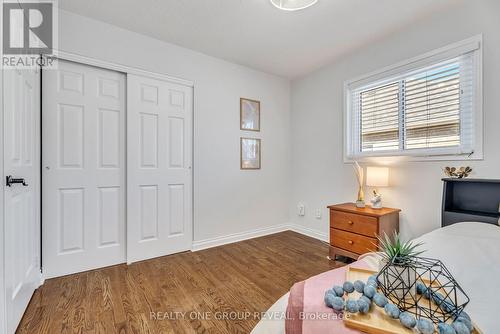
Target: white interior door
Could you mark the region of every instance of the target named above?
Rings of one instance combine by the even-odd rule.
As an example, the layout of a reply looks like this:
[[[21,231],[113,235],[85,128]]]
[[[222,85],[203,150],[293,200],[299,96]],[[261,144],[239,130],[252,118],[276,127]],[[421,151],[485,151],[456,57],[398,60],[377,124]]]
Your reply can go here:
[[[57,70],[43,70],[43,103],[42,107],[43,147],[42,167],[43,187],[43,271],[46,278],[69,274],[125,262],[125,79],[125,75],[117,72],[65,61],[59,61]]]
[[[6,182],[6,176],[12,176],[13,183],[4,187],[5,233],[5,274],[5,290],[7,317],[7,333],[13,333],[18,325],[34,291],[41,284],[40,263],[40,204],[40,131],[40,70],[15,70],[4,70],[4,171],[5,175],[2,182]]]
[[[192,158],[192,88],[163,81],[128,74],[127,79],[127,208],[127,263],[189,250],[192,244],[192,172],[191,168]]]

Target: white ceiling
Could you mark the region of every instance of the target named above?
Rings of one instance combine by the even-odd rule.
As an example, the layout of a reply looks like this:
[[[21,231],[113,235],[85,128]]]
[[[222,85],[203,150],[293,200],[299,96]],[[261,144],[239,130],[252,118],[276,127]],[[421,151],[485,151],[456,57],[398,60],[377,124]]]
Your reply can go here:
[[[324,65],[359,47],[383,37],[432,13],[462,1],[459,0],[319,0],[318,4],[303,11],[293,12],[280,11],[267,0],[60,0],[60,7],[64,9],[187,48],[270,73],[292,78],[303,75]]]

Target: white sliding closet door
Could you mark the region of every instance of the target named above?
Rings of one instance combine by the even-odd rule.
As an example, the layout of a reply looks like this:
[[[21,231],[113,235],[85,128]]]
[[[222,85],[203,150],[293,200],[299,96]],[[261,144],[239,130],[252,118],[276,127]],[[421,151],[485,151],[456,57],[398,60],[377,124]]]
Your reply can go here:
[[[43,270],[46,278],[69,274],[125,262],[126,257],[125,216],[125,75],[117,72],[65,61],[59,61],[58,70],[43,70],[43,101],[42,112],[43,142],[42,162],[43,186]]]
[[[132,75],[127,75],[127,161],[127,223],[127,263],[189,250],[192,243],[192,172],[191,168],[192,158],[192,88],[159,80]]]

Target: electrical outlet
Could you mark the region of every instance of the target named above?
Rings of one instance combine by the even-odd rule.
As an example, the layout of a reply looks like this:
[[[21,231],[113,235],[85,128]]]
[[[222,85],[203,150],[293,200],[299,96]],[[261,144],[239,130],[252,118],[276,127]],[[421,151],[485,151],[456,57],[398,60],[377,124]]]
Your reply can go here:
[[[297,206],[297,214],[300,216],[305,216],[305,205],[303,203],[299,203]]]
[[[315,213],[316,220],[317,219],[321,219],[322,217],[322,213],[321,209],[317,209]]]

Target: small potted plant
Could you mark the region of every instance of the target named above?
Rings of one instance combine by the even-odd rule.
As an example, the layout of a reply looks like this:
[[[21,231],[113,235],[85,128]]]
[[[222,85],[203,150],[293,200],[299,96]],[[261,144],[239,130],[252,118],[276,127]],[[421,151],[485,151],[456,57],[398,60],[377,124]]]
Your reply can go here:
[[[416,296],[416,277],[417,275],[414,263],[414,259],[424,252],[416,250],[423,245],[420,243],[415,243],[411,241],[402,242],[400,234],[395,232],[392,239],[385,233],[383,237],[379,236],[379,250],[381,251],[382,259],[381,265],[382,269],[378,276],[382,284],[394,287],[395,294],[397,298],[403,298],[408,290],[412,296]]]

